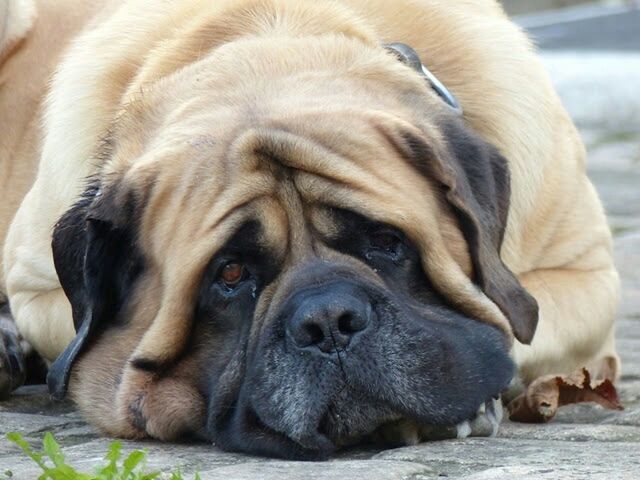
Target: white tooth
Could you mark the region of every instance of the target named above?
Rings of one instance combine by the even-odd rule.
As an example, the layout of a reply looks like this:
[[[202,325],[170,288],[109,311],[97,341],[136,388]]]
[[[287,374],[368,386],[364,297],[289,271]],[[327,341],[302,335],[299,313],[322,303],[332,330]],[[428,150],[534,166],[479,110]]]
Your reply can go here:
[[[501,399],[491,400],[488,406],[487,411],[488,409],[487,417],[491,424],[492,428],[491,437],[495,436],[498,432],[499,426],[503,418],[503,409]]]
[[[405,445],[410,446],[416,445],[420,442],[419,433],[417,427],[411,426],[403,430],[402,434]]]
[[[456,426],[457,430],[457,438],[459,439],[463,439],[467,437],[471,434],[472,430],[471,426],[469,422],[470,421],[465,421],[463,422],[462,422]]]

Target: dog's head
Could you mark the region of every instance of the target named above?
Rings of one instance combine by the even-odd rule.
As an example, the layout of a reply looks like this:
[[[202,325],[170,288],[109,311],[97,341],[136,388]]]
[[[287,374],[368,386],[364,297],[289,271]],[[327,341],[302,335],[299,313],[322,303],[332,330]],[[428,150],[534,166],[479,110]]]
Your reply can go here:
[[[54,260],[62,285],[72,305],[77,337],[52,367],[49,380],[54,393],[64,395],[69,377],[72,396],[93,421],[114,434],[168,439],[191,433],[204,436],[227,448],[279,456],[316,457],[358,439],[391,422],[406,420],[421,425],[453,425],[472,417],[483,402],[500,393],[514,374],[508,354],[513,337],[530,342],[537,318],[537,307],[499,256],[509,205],[509,175],[505,158],[473,132],[416,71],[383,48],[347,38],[281,40],[246,40],[221,47],[212,54],[146,86],[116,120],[99,154],[104,166],[81,198],[58,222],[53,239]]]

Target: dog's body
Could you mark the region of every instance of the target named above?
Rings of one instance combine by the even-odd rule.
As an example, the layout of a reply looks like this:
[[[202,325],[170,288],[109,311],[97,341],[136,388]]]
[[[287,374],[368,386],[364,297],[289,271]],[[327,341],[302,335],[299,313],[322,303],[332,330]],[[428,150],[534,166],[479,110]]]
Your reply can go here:
[[[369,81],[381,85],[381,92],[398,90],[397,96],[371,109],[407,118],[408,84],[381,74],[366,60],[376,45],[400,41],[416,49],[423,63],[454,93],[464,110],[463,122],[507,159],[511,182],[507,222],[500,252],[503,262],[538,303],[540,315],[531,345],[515,342],[511,352],[525,384],[543,374],[569,372],[586,364],[601,376],[616,378],[620,370],[612,333],[619,284],[610,253],[610,233],[598,198],[585,173],[583,145],[528,42],[494,1],[422,1],[348,0],[332,2],[304,2],[281,0],[148,2],[111,2],[99,9],[88,2],[68,0],[61,2],[41,2],[37,18],[21,43],[0,42],[1,79],[0,102],[0,176],[3,198],[0,208],[0,237],[8,232],[4,246],[4,276],[0,290],[7,295],[18,329],[36,350],[52,362],[75,336],[69,287],[59,280],[64,261],[52,257],[51,240],[55,225],[82,195],[86,178],[124,175],[143,183],[153,161],[150,151],[161,157],[173,148],[148,134],[178,122],[199,103],[177,102],[155,91],[149,104],[145,91],[149,84],[171,92],[175,84],[216,83],[211,101],[227,112],[232,130],[259,129],[250,143],[270,143],[268,158],[291,138],[260,131],[267,124],[283,132],[319,139],[343,152],[342,128],[358,130],[350,124],[340,125],[341,111],[365,111],[381,97],[375,93],[351,99],[350,89],[369,89]],[[196,286],[165,288],[182,270],[177,264],[140,287],[174,299],[150,304],[137,289],[137,308],[146,309],[132,325],[106,330],[99,341],[80,359],[71,379],[73,396],[97,425],[119,435],[171,438],[185,426],[159,426],[146,414],[144,424],[109,417],[115,395],[119,405],[149,378],[123,365],[135,350],[138,359],[169,358],[187,342],[169,319],[162,324],[156,317],[179,317],[178,297],[189,296]],[[485,295],[467,281],[481,269],[472,247],[467,248],[453,214],[434,197],[421,223],[441,230],[438,238],[410,226],[412,209],[389,194],[378,201],[377,218],[396,225],[421,249],[424,268],[437,290],[459,310],[524,340],[536,327],[517,325],[523,306],[512,305],[480,280]],[[198,233],[185,226],[197,224],[201,216],[164,217],[159,208],[139,218],[144,256],[162,255]],[[185,385],[199,367],[183,362],[172,368],[171,384],[156,388],[164,394],[193,398],[186,407],[144,406],[162,416],[173,415],[196,430],[206,407]],[[213,119],[210,134],[195,120],[181,132],[196,156],[217,155],[218,144],[234,145]],[[197,188],[193,178],[181,182],[180,171],[193,169],[185,159],[161,167],[174,191]],[[389,166],[388,176],[406,184],[405,204],[418,201],[411,189],[426,189],[399,167]],[[105,135],[121,129],[131,138],[103,154]],[[219,71],[214,83],[199,62],[214,54]],[[437,139],[447,140],[447,131],[438,119],[426,129]],[[89,379],[101,369],[118,378],[97,385]],[[390,129],[391,121],[381,113],[370,114],[381,130]],[[424,104],[437,112],[443,107],[435,95]],[[295,81],[279,81],[288,70],[297,71]],[[224,90],[237,82],[247,86],[238,93]],[[374,143],[362,133],[358,151]],[[272,418],[266,422],[277,430],[291,432]],[[181,254],[185,264],[202,262]],[[306,60],[295,53],[302,48],[309,55]],[[288,434],[302,445],[310,441]],[[323,111],[331,112],[330,121],[323,120]],[[318,95],[319,105],[308,99]],[[165,192],[165,205],[173,194]],[[56,72],[50,88],[46,82]],[[434,257],[424,258],[430,248]]]

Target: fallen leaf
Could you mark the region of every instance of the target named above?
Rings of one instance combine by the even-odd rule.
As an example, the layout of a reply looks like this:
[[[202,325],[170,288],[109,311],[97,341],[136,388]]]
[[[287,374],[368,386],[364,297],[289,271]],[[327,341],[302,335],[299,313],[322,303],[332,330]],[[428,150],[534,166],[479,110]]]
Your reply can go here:
[[[508,407],[510,420],[528,423],[542,423],[550,421],[556,414],[559,408],[566,405],[584,402],[595,402],[608,409],[615,410],[622,410],[616,389],[610,380],[606,379],[592,383],[590,374],[585,367],[566,376],[549,375],[538,378],[528,386],[525,392],[509,403]]]

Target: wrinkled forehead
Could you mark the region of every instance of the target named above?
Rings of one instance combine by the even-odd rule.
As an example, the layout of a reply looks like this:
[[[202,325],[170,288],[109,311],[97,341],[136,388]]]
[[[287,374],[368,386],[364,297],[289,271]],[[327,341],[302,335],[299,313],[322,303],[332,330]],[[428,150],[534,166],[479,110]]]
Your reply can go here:
[[[258,200],[290,210],[293,197],[305,204],[322,203],[363,210],[375,218],[392,215],[391,220],[402,220],[411,209],[400,208],[418,199],[410,197],[411,192],[425,200],[426,183],[406,160],[406,131],[420,136],[426,132],[434,149],[439,142],[438,130],[426,117],[443,108],[422,80],[380,48],[365,48],[357,42],[349,42],[337,50],[333,44],[285,45],[260,39],[222,46],[209,56],[136,91],[114,127],[108,162],[102,173],[106,176],[121,177],[143,197],[144,213],[140,219],[144,238],[163,239],[156,248],[163,255],[172,244],[191,243],[231,224]],[[250,63],[242,59],[257,58]]]
[[[293,245],[304,244],[304,231],[310,221],[322,224],[323,208],[334,207],[356,211],[364,216],[403,228],[415,222],[416,206],[422,211],[439,208],[436,194],[403,156],[401,142],[405,141],[396,133],[397,123],[381,113],[357,113],[336,110],[336,112],[311,112],[288,118],[274,118],[260,125],[238,129],[230,135],[204,129],[147,151],[125,174],[126,181],[142,192],[143,210],[139,218],[142,239],[153,239],[147,249],[163,259],[170,250],[187,245],[193,250],[198,242],[217,248],[219,243],[241,224],[251,219],[258,220],[280,246],[288,238]],[[327,229],[326,225],[314,225],[314,229]]]
[[[163,264],[175,259],[201,266],[225,242],[236,228],[251,217],[259,219],[282,246],[282,238],[290,238],[287,248],[303,243],[302,233],[315,207],[332,206],[355,211],[367,217],[399,227],[413,239],[423,236],[416,225],[433,225],[443,208],[439,195],[412,162],[411,137],[423,136],[435,156],[443,143],[435,121],[440,103],[434,104],[432,119],[427,118],[431,100],[421,79],[410,76],[398,62],[379,52],[367,69],[317,71],[309,60],[308,68],[284,66],[271,68],[280,75],[252,78],[249,71],[237,77],[237,85],[227,83],[224,92],[211,87],[221,80],[210,70],[199,72],[200,65],[191,66],[139,93],[116,123],[103,176],[122,179],[121,184],[136,192],[139,209],[135,220],[139,227],[141,247],[150,260]],[[456,236],[455,226],[449,232]]]

